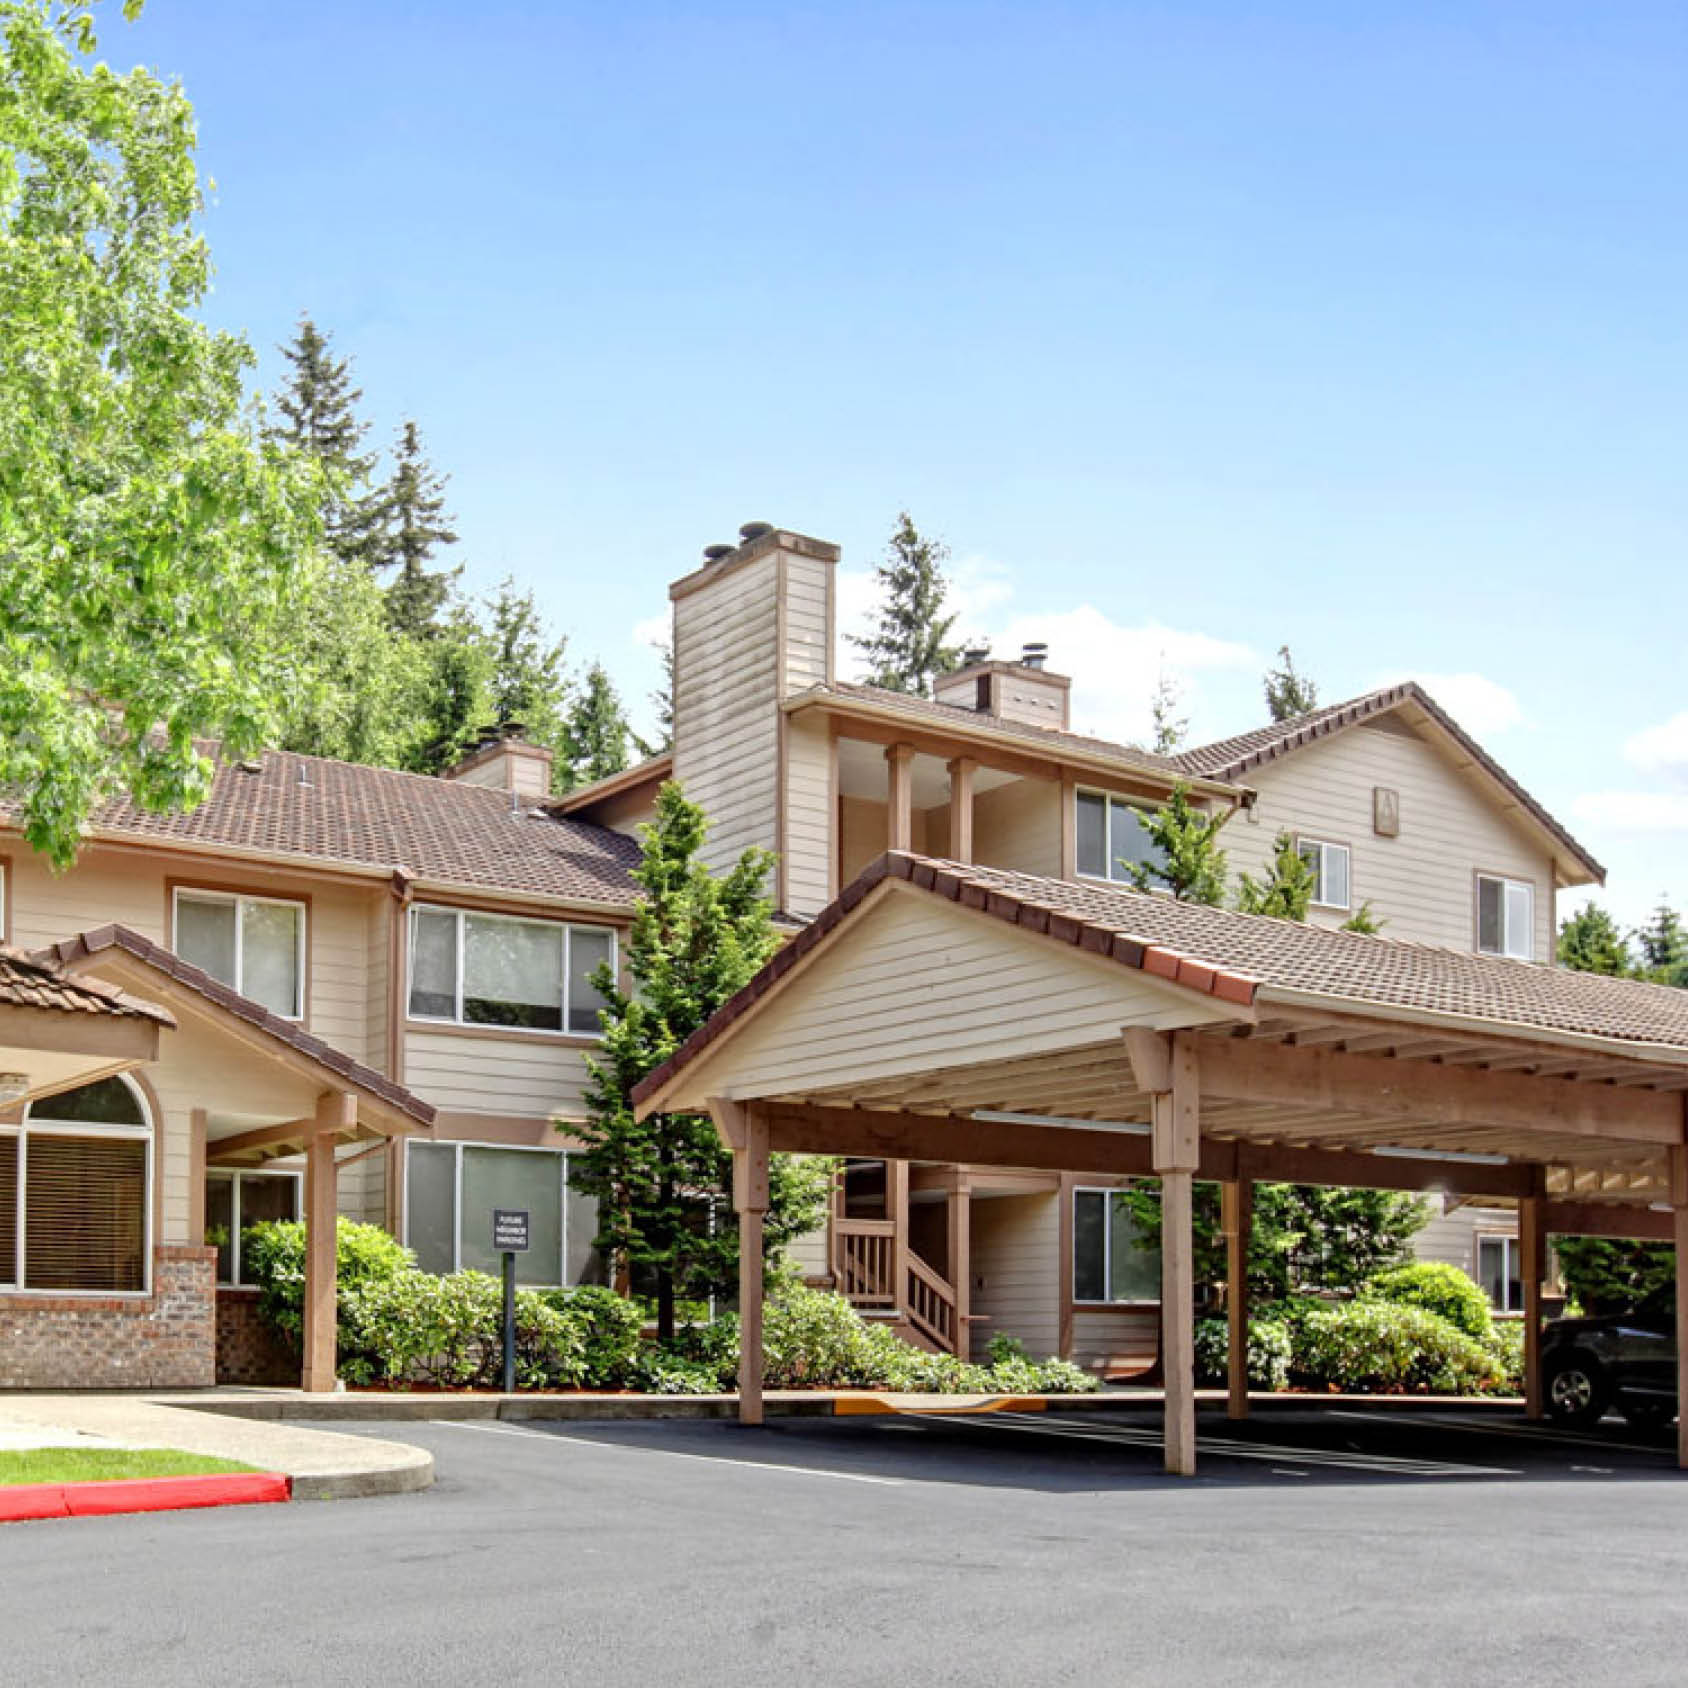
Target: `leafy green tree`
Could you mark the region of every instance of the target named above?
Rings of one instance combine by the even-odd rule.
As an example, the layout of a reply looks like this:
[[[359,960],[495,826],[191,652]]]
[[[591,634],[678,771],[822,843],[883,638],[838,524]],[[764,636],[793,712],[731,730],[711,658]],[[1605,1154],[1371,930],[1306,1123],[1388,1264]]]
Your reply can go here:
[[[1152,733],[1152,750],[1159,755],[1167,755],[1179,749],[1188,738],[1189,718],[1179,713],[1183,690],[1163,669],[1158,676],[1156,687],[1151,703]]]
[[[1257,881],[1245,871],[1239,877],[1237,908],[1243,912],[1299,921],[1307,919],[1315,884],[1314,872],[1302,855],[1294,837],[1288,831],[1276,834],[1270,875],[1263,881]]]
[[[627,947],[630,992],[605,967],[594,980],[604,999],[602,1052],[589,1057],[588,1120],[570,1128],[587,1146],[575,1165],[582,1188],[599,1199],[598,1247],[654,1293],[661,1338],[674,1333],[676,1303],[730,1295],[736,1283],[738,1240],[730,1196],[731,1160],[707,1114],[672,1113],[635,1121],[631,1091],[758,970],[778,944],[766,884],[772,856],[752,849],[718,879],[697,858],[708,831],[705,816],[674,781],[662,786],[635,877],[641,890]],[[833,1169],[828,1161],[777,1155],[772,1158],[765,1246],[770,1257],[822,1222]]]
[[[192,808],[208,793],[212,768],[198,741],[218,738],[231,755],[247,754],[269,738],[290,674],[284,639],[313,565],[315,476],[244,411],[243,380],[255,361],[247,343],[196,319],[211,274],[208,250],[194,223],[202,207],[191,106],[182,90],[139,68],[122,74],[99,62],[92,6],[44,0],[0,0],[0,513],[0,785],[17,795],[25,838],[60,867],[70,864],[93,806],[121,791],[149,810]]]
[[[416,422],[407,419],[400,431],[391,477],[378,507],[383,538],[371,561],[375,569],[394,571],[387,593],[389,624],[398,632],[414,636],[435,632],[460,569],[434,570],[428,566],[441,548],[456,544],[458,537],[445,510],[444,488],[447,480],[433,469],[424,452]]]
[[[1167,889],[1178,900],[1220,906],[1225,901],[1226,856],[1216,841],[1227,816],[1202,812],[1190,802],[1188,788],[1181,782],[1175,785],[1164,805],[1144,816],[1142,825],[1154,849],[1153,859],[1145,863],[1124,863],[1137,890]]]
[[[1609,913],[1594,903],[1590,903],[1560,923],[1557,951],[1559,963],[1568,969],[1620,977],[1632,976],[1636,967],[1627,940]]]
[[[1292,721],[1313,713],[1318,708],[1318,692],[1314,682],[1296,669],[1289,647],[1283,644],[1278,651],[1279,666],[1268,671],[1264,678],[1264,694],[1270,718],[1274,723]]]
[[[948,547],[919,533],[907,511],[901,513],[876,574],[883,597],[874,631],[865,636],[851,635],[851,641],[865,654],[871,666],[870,684],[891,690],[929,697],[933,678],[956,667],[960,652],[949,641],[956,617],[943,611],[948,589],[945,567],[949,557]]]
[[[490,668],[488,687],[492,719],[501,727],[520,722],[529,741],[565,753],[568,710],[568,683],[566,673],[566,639],[550,638],[530,590],[518,590],[513,579],[506,578],[485,605],[485,637],[489,648]]]
[[[308,315],[303,315],[293,341],[281,349],[289,365],[287,379],[274,398],[284,424],[273,430],[275,437],[318,465],[321,471],[321,519],[324,543],[333,558],[370,567],[381,555],[383,518],[381,494],[369,486],[377,455],[362,449],[369,427],[356,413],[362,390],[352,387],[349,359],[333,357],[329,339]]]
[[[1640,974],[1653,982],[1679,986],[1688,985],[1688,935],[1678,914],[1661,900],[1647,924],[1635,933],[1635,941],[1640,953]]]
[[[418,707],[419,738],[410,764],[417,771],[437,773],[452,767],[473,747],[492,714],[491,687],[493,667],[493,647],[468,607],[459,600],[449,599],[445,613],[437,616],[432,634],[401,639],[418,653],[422,674]]]
[[[1365,900],[1341,925],[1341,930],[1367,935],[1379,935],[1386,922],[1376,915],[1369,900]]]
[[[565,736],[564,789],[589,784],[630,767],[632,733],[617,690],[602,664],[595,661],[588,670],[570,711]]]

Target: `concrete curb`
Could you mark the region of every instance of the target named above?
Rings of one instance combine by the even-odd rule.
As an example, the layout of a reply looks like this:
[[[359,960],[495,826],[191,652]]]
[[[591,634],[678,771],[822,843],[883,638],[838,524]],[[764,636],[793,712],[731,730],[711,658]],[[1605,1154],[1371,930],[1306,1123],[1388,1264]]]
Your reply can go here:
[[[101,1516],[285,1502],[290,1498],[290,1480],[283,1474],[258,1472],[191,1475],[143,1479],[92,1480],[0,1486],[0,1523],[78,1516]]]

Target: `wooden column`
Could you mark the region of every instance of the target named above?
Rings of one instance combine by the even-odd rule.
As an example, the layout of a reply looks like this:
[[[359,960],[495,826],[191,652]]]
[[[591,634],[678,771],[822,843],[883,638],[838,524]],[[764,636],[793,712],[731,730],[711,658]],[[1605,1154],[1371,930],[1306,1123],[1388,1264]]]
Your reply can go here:
[[[1521,1198],[1519,1205],[1519,1251],[1523,1298],[1525,1407],[1527,1419],[1536,1420],[1544,1416],[1540,1355],[1542,1330],[1541,1302],[1545,1265],[1544,1201],[1541,1194]]]
[[[911,745],[900,743],[886,747],[885,754],[888,768],[887,849],[907,852],[912,849],[912,762],[916,753]]]
[[[1673,1236],[1675,1252],[1676,1302],[1675,1320],[1678,1412],[1678,1466],[1688,1470],[1688,1148],[1679,1145],[1671,1147],[1669,1165],[1670,1198],[1673,1210]]]
[[[1199,1079],[1196,1049],[1190,1038],[1133,1028],[1124,1034],[1138,1086],[1152,1097],[1152,1162],[1162,1188],[1162,1354],[1165,1377],[1164,1442],[1165,1469],[1173,1475],[1191,1475],[1195,1473],[1193,1176],[1199,1165]]]
[[[332,1391],[336,1386],[337,1288],[337,1133],[356,1124],[356,1098],[349,1093],[327,1092],[319,1100],[312,1132],[308,1139],[305,1190],[306,1257],[303,1320],[303,1388],[308,1392]]]
[[[187,1241],[197,1247],[205,1244],[205,1216],[208,1113],[205,1108],[193,1108],[190,1114],[190,1140]]]
[[[971,1207],[970,1184],[965,1172],[959,1172],[955,1187],[947,1193],[947,1247],[946,1272],[955,1293],[956,1352],[964,1360],[970,1359],[970,1241]]]
[[[738,1112],[739,1138],[733,1153],[734,1203],[739,1225],[739,1314],[740,1318],[739,1421],[743,1426],[760,1426],[763,1422],[763,1316],[764,1282],[763,1247],[764,1220],[769,1203],[769,1154],[767,1118],[751,1107]]]
[[[949,852],[952,860],[970,865],[973,860],[974,812],[974,780],[977,764],[973,759],[963,757],[951,760],[948,764],[950,783],[950,829]]]
[[[1227,1272],[1228,1370],[1228,1417],[1237,1421],[1249,1417],[1247,1356],[1249,1316],[1247,1262],[1252,1225],[1253,1181],[1245,1177],[1221,1184],[1222,1226],[1226,1244]]]
[[[906,1160],[887,1160],[885,1164],[886,1178],[886,1212],[893,1225],[891,1273],[892,1278],[891,1290],[896,1308],[900,1311],[904,1308],[907,1296],[909,1247],[909,1166]]]

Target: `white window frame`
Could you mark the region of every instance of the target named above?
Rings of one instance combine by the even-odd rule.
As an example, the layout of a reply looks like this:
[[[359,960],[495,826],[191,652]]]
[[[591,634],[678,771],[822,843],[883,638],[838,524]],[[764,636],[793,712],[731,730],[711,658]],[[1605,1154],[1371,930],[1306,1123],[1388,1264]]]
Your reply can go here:
[[[1498,1303],[1492,1303],[1496,1312],[1509,1314],[1523,1311],[1523,1298],[1521,1238],[1505,1233],[1478,1233],[1474,1243],[1479,1288],[1484,1287],[1482,1251],[1485,1243],[1501,1245],[1503,1250],[1501,1283],[1503,1299]],[[1516,1277],[1519,1284],[1519,1305],[1510,1305],[1510,1286]]]
[[[521,1287],[541,1289],[573,1287],[566,1282],[569,1253],[569,1209],[571,1152],[546,1146],[462,1141],[420,1143],[408,1139],[404,1159],[402,1243],[409,1248],[412,1211],[411,1192],[412,1151],[418,1148],[433,1149],[449,1148],[453,1150],[452,1272],[462,1271],[463,1187],[465,1149],[509,1150],[556,1157],[559,1165],[560,1246],[556,1281]]]
[[[432,904],[414,903],[406,931],[405,1017],[414,1023],[468,1027],[476,1031],[498,1035],[602,1040],[602,1027],[588,1033],[569,1029],[573,933],[579,931],[609,938],[609,969],[619,978],[619,932],[612,927]],[[561,963],[561,1027],[556,1030],[540,1027],[507,1026],[466,1019],[463,1014],[466,955],[466,921],[471,918],[560,929],[563,936]],[[447,1016],[418,1013],[412,1007],[416,953],[415,932],[416,916],[424,914],[456,918],[455,961],[455,1014]]]
[[[244,1181],[262,1179],[290,1179],[295,1187],[295,1212],[303,1214],[303,1174],[297,1171],[282,1169],[239,1168],[213,1169],[206,1171],[206,1181],[231,1181],[233,1185],[231,1196],[231,1232],[229,1249],[232,1277],[226,1279],[219,1277],[216,1281],[218,1288],[251,1288],[240,1283],[242,1221],[240,1193]]]
[[[294,1013],[279,1013],[281,1018],[294,1022],[304,1022],[307,991],[307,931],[309,919],[309,905],[301,899],[266,896],[191,885],[178,885],[172,888],[172,951],[178,955],[179,911],[182,898],[228,904],[235,907],[235,981],[222,981],[243,996],[247,995],[244,977],[244,928],[243,909],[246,904],[288,907],[298,911],[296,969],[297,991]]]
[[[1348,912],[1353,907],[1353,854],[1349,844],[1308,835],[1297,835],[1296,846],[1298,854],[1310,848],[1317,852],[1317,863],[1313,867],[1315,882],[1310,902],[1312,907]],[[1325,895],[1328,873],[1326,864],[1327,852],[1339,852],[1345,860],[1345,882],[1348,894],[1347,901],[1335,902]]]
[[[1146,802],[1098,788],[1074,786],[1073,833],[1075,843],[1074,876],[1094,883],[1133,886],[1135,881],[1127,874],[1113,872],[1118,863],[1111,850],[1112,825],[1111,816],[1115,806],[1132,809],[1141,818],[1153,812],[1153,806]],[[1081,797],[1100,798],[1104,803],[1104,859],[1108,872],[1103,875],[1087,872],[1077,864],[1077,827],[1078,805]]]
[[[1081,1298],[1077,1293],[1078,1264],[1077,1259],[1078,1235],[1076,1222],[1077,1198],[1082,1194],[1098,1194],[1109,1197],[1125,1193],[1129,1185],[1098,1186],[1076,1185],[1072,1190],[1073,1205],[1070,1211],[1072,1223],[1071,1262],[1073,1291],[1071,1299],[1074,1307],[1095,1308],[1126,1308],[1159,1305],[1159,1298]],[[1112,1227],[1105,1222],[1102,1229],[1103,1258],[1102,1263],[1102,1280],[1105,1286],[1112,1282]],[[1105,1205],[1104,1220],[1108,1217]]]
[[[1474,916],[1477,953],[1508,959],[1532,961],[1535,955],[1535,886],[1533,882],[1498,874],[1479,871],[1475,876],[1474,899]],[[1497,950],[1484,948],[1482,944],[1482,889],[1485,882],[1501,886],[1502,947]],[[1514,891],[1523,891],[1528,901],[1521,947],[1513,947],[1512,924],[1509,911],[1510,895]]]
[[[12,1294],[71,1299],[140,1299],[152,1295],[155,1188],[155,1124],[145,1095],[124,1073],[115,1075],[133,1095],[145,1123],[139,1126],[97,1122],[53,1121],[49,1116],[33,1117],[36,1108],[51,1108],[52,1096],[30,1104],[21,1121],[0,1123],[0,1142],[17,1143],[14,1258],[15,1278],[9,1283],[0,1283],[0,1296]],[[86,1290],[28,1286],[25,1243],[27,1232],[27,1163],[29,1140],[34,1136],[139,1140],[145,1143],[142,1258],[143,1282],[139,1290],[92,1289]]]

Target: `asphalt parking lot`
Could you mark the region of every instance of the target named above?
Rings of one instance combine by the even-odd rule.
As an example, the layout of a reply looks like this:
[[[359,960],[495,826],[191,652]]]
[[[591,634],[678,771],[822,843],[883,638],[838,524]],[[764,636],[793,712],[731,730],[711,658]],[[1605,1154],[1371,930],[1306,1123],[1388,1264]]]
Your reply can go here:
[[[1671,1439],[1637,1440],[1619,1422],[1573,1437],[1482,1412],[1334,1409],[1262,1413],[1242,1428],[1204,1414],[1201,1476],[1181,1481],[1161,1474],[1155,1413],[779,1421],[758,1432],[727,1423],[367,1424],[364,1432],[426,1444],[440,1464],[432,1492],[388,1499],[11,1526],[0,1532],[0,1623],[6,1684],[595,1684],[1191,1684],[1234,1678],[1252,1683],[1680,1684],[1688,1599],[1688,1480],[1675,1472]]]

